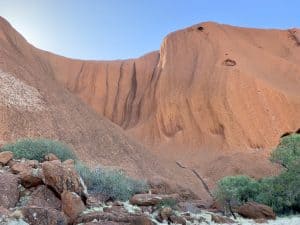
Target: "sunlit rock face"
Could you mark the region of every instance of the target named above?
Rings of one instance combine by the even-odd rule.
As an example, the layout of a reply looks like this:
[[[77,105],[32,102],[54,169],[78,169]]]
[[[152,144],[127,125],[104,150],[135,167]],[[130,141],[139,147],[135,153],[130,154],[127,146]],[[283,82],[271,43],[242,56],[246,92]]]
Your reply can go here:
[[[134,175],[143,177],[156,175],[169,178],[173,182],[190,188],[199,195],[210,198],[204,187],[204,182],[210,191],[221,176],[237,174],[248,174],[253,177],[260,177],[276,173],[276,169],[268,160],[270,151],[278,142],[281,134],[299,129],[300,125],[300,76],[300,50],[297,39],[297,32],[289,30],[269,30],[242,28],[208,22],[199,24],[170,34],[163,40],[160,50],[145,55],[136,59],[109,61],[87,61],[70,59],[34,48],[5,21],[0,19],[0,69],[26,84],[25,93],[20,93],[17,101],[2,98],[0,137],[3,142],[26,136],[44,136],[60,139],[72,144],[80,156],[93,165],[100,164],[117,166]],[[23,96],[28,96],[28,90],[33,94],[35,101],[21,100]],[[8,102],[18,103],[19,107],[7,107]]]

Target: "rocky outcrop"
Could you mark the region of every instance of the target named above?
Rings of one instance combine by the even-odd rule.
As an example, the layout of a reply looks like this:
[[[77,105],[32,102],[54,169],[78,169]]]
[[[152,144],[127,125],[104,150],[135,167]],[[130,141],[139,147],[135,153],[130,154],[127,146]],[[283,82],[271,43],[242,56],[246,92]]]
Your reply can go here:
[[[260,204],[253,202],[248,202],[238,208],[237,211],[240,215],[246,218],[255,219],[276,219],[276,215],[272,209],[268,206],[261,204]]]
[[[163,201],[170,200],[177,201],[179,197],[177,194],[169,195],[151,194],[137,194],[131,197],[133,198],[130,199],[130,203],[134,205],[143,206],[152,206],[157,205],[161,202]]]
[[[0,137],[4,142],[11,141],[11,137],[18,138],[42,136],[62,140],[73,145],[79,157],[94,166],[99,163],[108,166],[118,166],[130,174],[139,177],[161,176],[192,190],[199,196],[211,201],[211,196],[204,190],[213,188],[216,181],[225,175],[246,174],[257,178],[273,174],[275,168],[268,160],[269,151],[277,144],[281,134],[299,129],[300,120],[298,116],[300,112],[299,85],[300,63],[298,39],[298,30],[270,30],[241,28],[209,22],[199,24],[171,33],[164,39],[160,49],[136,59],[109,61],[86,61],[70,59],[34,48],[4,20],[0,17],[0,110],[1,120]],[[180,160],[195,172],[184,171],[174,163]]]
[[[18,183],[18,177],[10,173],[1,171],[0,174],[0,206],[4,206],[3,207],[8,209],[9,208],[15,207],[17,202],[18,202],[19,198]]]
[[[28,221],[30,225],[67,225],[68,223],[67,219],[64,214],[60,211],[56,210],[52,208],[48,208],[35,206],[27,206],[29,207],[25,207],[21,210],[26,220],[27,221]]]
[[[65,214],[69,217],[71,221],[74,221],[85,209],[86,208],[80,196],[74,192],[64,191],[61,196],[62,205],[62,209]]]
[[[85,197],[86,197],[87,193],[86,187],[85,186],[82,180],[75,169],[74,164],[72,165],[62,163],[58,160],[53,160],[55,161],[47,161],[43,163],[42,164],[42,169],[44,176],[44,182],[47,186],[48,185],[54,189],[59,195],[63,194],[63,192],[74,192],[80,196]]]
[[[3,164],[1,165],[6,165],[13,157],[13,156],[12,152],[6,151],[2,151],[4,152],[0,152],[0,165]]]

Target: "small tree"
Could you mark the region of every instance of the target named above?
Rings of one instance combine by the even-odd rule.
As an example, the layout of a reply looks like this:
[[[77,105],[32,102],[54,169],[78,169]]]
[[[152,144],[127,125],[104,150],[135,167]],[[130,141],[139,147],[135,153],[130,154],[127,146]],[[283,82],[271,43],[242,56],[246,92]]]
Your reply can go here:
[[[300,159],[300,134],[292,134],[282,138],[280,143],[276,149],[274,151],[271,156],[271,161],[281,164],[283,166],[288,169],[292,162],[298,159]]]
[[[218,202],[222,204],[225,209],[225,211],[228,210],[233,214],[231,207],[239,205],[248,201],[253,200],[258,193],[259,187],[257,181],[247,176],[240,175],[238,176],[230,176],[222,178],[217,184],[217,188],[215,190],[214,195]]]

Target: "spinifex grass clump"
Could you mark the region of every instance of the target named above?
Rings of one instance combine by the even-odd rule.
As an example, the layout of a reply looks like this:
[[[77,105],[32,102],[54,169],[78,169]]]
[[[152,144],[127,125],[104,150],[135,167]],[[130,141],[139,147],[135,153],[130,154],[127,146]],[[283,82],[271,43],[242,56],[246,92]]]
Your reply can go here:
[[[4,145],[1,149],[1,151],[9,151],[13,152],[14,156],[14,158],[18,159],[25,158],[31,160],[38,160],[39,162],[43,161],[45,156],[50,153],[52,153],[58,157],[59,159],[63,161],[68,159],[72,159],[76,160],[76,156],[70,147],[63,143],[58,141],[46,139],[21,139],[17,141],[16,142]]]
[[[77,163],[76,168],[80,175],[82,177],[88,188],[89,192],[96,193],[101,193],[115,200],[127,200],[133,195],[137,193],[141,193],[146,192],[148,188],[146,182],[140,180],[136,180],[129,177],[125,175],[122,171],[116,170],[104,169],[98,168],[94,170],[91,170],[87,167],[81,163]]]
[[[22,139],[13,143],[7,144],[2,147],[0,151],[12,151],[15,159],[21,159],[23,158],[31,160],[37,160],[40,162],[44,161],[46,154],[52,153],[58,157],[62,161],[69,159],[73,159],[75,162],[75,166],[77,171],[84,181],[90,192],[99,193],[103,194],[113,199],[123,200],[127,200],[136,193],[146,192],[147,188],[146,182],[133,179],[127,176],[122,172],[117,170],[99,169],[92,170],[79,161],[73,151],[65,144],[57,141],[46,139]]]

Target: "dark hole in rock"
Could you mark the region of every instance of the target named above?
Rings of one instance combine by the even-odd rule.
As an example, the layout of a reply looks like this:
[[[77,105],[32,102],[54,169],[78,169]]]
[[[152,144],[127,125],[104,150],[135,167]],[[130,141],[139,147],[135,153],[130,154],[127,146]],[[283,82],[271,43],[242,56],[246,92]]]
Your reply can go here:
[[[201,26],[200,25],[197,29],[200,31],[203,31],[205,29]]]
[[[298,134],[300,134],[300,128],[295,132]]]
[[[282,138],[286,136],[288,136],[292,133],[291,132],[287,132],[283,134],[282,134],[280,138]]]
[[[224,65],[229,66],[235,66],[236,65],[236,61],[235,61],[231,59],[226,59],[223,63]]]

